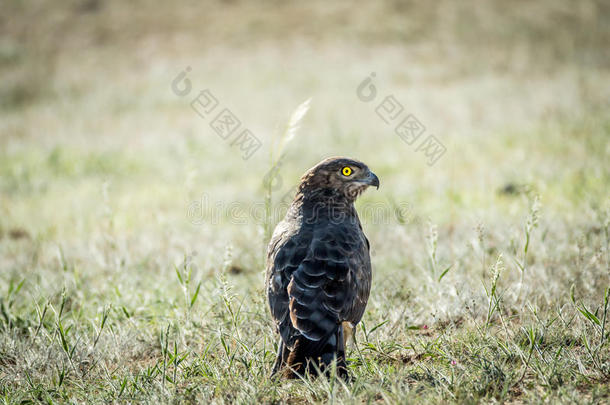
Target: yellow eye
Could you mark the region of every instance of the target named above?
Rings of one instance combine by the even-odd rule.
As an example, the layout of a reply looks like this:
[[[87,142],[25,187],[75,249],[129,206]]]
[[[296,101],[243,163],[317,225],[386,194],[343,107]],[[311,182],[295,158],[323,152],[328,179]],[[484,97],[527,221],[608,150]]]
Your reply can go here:
[[[347,166],[342,169],[342,174],[345,176],[350,176],[352,173],[352,169],[349,167]]]

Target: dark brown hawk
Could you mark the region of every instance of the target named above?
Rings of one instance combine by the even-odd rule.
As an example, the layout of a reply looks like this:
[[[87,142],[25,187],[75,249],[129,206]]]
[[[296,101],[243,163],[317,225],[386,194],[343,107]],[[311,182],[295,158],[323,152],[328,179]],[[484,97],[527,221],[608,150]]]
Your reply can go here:
[[[372,275],[369,251],[369,243],[363,232],[354,204],[357,197],[369,186],[379,187],[379,179],[363,162],[347,158],[335,157],[324,160],[303,175],[294,199],[284,219],[276,227],[268,247],[266,282],[266,288],[271,312],[281,338],[276,362],[273,369],[273,375],[280,371],[286,376],[293,377],[326,369],[335,358],[339,375],[346,376],[345,345],[348,336],[362,318],[369,297]]]

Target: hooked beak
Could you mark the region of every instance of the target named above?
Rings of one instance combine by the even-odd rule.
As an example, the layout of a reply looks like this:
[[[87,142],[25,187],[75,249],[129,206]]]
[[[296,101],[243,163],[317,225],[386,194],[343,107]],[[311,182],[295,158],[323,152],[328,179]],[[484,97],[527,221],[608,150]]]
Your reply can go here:
[[[365,180],[366,184],[367,184],[370,186],[374,186],[378,189],[380,184],[379,181],[378,177],[371,171],[369,171],[368,174],[367,178]]]

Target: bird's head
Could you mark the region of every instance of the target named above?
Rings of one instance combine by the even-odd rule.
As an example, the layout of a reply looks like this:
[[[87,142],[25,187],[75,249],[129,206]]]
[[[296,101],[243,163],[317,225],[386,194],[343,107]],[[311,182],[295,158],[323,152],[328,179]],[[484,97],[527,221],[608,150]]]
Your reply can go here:
[[[328,199],[341,198],[346,198],[349,202],[353,202],[360,194],[370,186],[374,186],[379,189],[379,179],[365,164],[357,160],[341,157],[331,157],[322,161],[310,169],[302,176],[299,191],[305,195],[309,195],[316,198]]]

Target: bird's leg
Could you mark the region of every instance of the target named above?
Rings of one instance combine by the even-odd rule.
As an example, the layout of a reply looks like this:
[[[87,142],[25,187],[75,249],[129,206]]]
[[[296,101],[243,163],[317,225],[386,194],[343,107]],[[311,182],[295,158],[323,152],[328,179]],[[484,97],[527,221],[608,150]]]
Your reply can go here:
[[[337,333],[337,351],[336,355],[337,363],[337,373],[340,378],[347,379],[348,375],[346,361],[345,348],[345,344],[344,329],[343,325],[339,325]]]
[[[346,349],[348,340],[349,340],[350,336],[352,340],[352,344],[355,345],[358,352],[362,361],[362,356],[356,340],[356,325],[355,325],[350,322],[345,321],[343,322],[342,322],[344,341],[344,349]],[[347,364],[347,359],[346,362]]]
[[[282,339],[280,337],[280,342],[279,344],[277,357],[273,368],[271,376],[275,376],[278,371],[279,371],[283,364],[285,359],[283,358],[284,350],[284,343]]]
[[[345,321],[341,323],[343,330],[344,349],[346,346],[347,348],[347,342],[349,338],[350,337],[354,338],[355,333],[355,329],[354,325],[350,322]]]
[[[338,361],[345,358],[345,343],[344,330],[342,325],[340,325],[338,329],[337,336],[337,359]]]

